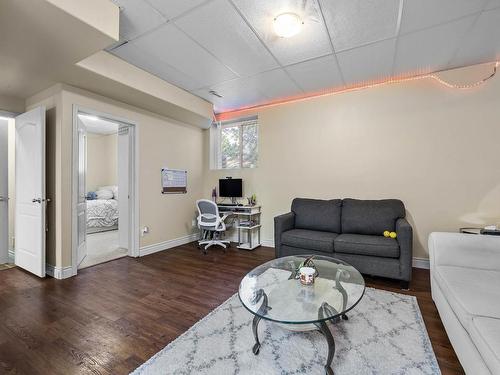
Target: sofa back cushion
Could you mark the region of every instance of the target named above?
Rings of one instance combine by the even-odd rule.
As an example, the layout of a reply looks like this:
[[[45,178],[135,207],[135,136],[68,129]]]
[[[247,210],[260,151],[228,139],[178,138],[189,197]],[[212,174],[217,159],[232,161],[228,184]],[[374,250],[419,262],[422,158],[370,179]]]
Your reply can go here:
[[[327,200],[296,198],[292,202],[291,210],[295,215],[295,228],[321,231],[337,233],[340,233],[341,229],[341,199]]]
[[[405,218],[405,209],[404,205],[401,201],[396,199],[374,200],[367,200],[345,199],[342,202],[342,233],[373,235],[382,235],[385,230],[394,231],[397,218]]]

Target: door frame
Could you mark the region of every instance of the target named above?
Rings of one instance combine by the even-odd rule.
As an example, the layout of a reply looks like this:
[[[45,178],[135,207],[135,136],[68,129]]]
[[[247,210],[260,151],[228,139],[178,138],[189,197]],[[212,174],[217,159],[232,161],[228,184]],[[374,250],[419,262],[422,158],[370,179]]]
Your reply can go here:
[[[132,182],[130,185],[129,198],[130,203],[129,206],[130,215],[129,219],[130,235],[129,247],[127,255],[131,257],[139,257],[139,241],[140,239],[139,216],[139,137],[138,124],[132,121],[75,104],[73,104],[72,119],[72,134],[73,138],[72,165],[72,276],[77,275],[78,270],[77,257],[77,253],[78,245],[77,241],[78,233],[77,213],[78,193],[78,184],[79,180],[78,171],[79,154],[78,137],[78,113],[83,113],[95,116],[116,122],[122,123],[130,127],[130,136],[132,137],[130,153],[132,161],[129,166],[129,175]]]

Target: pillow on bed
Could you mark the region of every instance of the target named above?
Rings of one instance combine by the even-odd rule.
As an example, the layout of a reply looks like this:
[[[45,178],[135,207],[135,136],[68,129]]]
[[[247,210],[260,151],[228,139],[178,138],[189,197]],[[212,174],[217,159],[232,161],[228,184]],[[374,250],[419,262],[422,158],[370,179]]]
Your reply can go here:
[[[114,185],[109,185],[111,186],[107,186],[99,187],[98,190],[109,190],[113,193],[113,197],[109,199],[118,199],[118,186]]]
[[[88,192],[86,198],[88,200],[93,200],[97,199],[97,195],[96,192],[90,191],[92,192]]]
[[[96,191],[97,199],[102,200],[106,200],[113,199],[113,193],[111,190],[101,189]]]

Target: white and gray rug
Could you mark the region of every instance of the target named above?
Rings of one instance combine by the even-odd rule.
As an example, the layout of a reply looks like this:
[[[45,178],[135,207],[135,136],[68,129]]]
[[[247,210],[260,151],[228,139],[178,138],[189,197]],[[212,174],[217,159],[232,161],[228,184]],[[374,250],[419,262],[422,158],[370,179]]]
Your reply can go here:
[[[221,305],[133,372],[134,375],[173,374],[179,375],[198,374],[214,374],[218,375],[235,374],[324,374],[324,365],[327,352],[326,340],[316,331],[302,333],[288,331],[275,324],[261,320],[259,327],[259,336],[262,344],[259,355],[255,356],[251,351],[254,341],[251,329],[252,315],[243,307],[236,294]],[[336,345],[336,351],[332,366],[336,375],[349,374],[441,374],[415,297],[367,288],[363,300],[348,314],[350,319],[331,326]]]

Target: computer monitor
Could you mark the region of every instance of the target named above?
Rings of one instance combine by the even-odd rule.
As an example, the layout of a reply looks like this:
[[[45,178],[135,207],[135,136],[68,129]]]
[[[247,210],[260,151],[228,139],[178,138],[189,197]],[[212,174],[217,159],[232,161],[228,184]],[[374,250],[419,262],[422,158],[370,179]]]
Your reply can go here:
[[[242,179],[235,179],[230,178],[226,179],[219,179],[219,197],[239,198],[243,196],[242,187]]]

